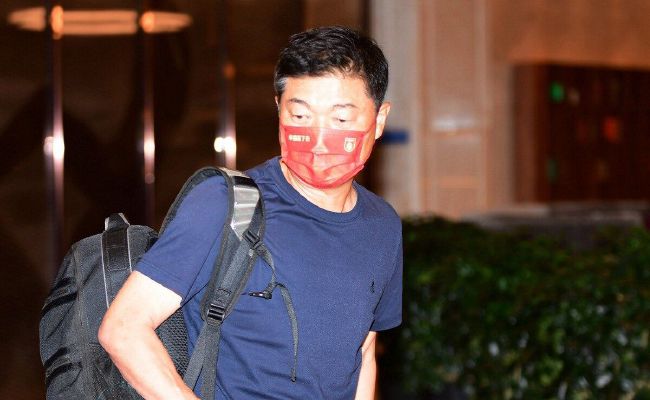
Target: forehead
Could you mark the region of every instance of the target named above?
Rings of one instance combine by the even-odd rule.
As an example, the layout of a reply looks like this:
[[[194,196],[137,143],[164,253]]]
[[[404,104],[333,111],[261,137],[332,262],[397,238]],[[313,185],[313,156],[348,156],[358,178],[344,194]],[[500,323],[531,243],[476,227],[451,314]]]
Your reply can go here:
[[[368,95],[365,81],[361,78],[336,74],[329,75],[319,76],[291,77],[287,78],[285,88],[281,100],[282,102],[295,103],[306,103],[311,106],[329,106],[343,104],[352,104],[361,109],[374,104],[372,100]]]

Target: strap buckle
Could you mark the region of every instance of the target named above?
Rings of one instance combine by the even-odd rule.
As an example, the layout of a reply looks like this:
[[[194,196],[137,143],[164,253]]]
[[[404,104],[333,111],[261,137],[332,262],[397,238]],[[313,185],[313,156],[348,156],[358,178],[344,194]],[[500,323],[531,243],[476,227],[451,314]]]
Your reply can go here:
[[[219,304],[210,303],[207,311],[206,318],[206,322],[211,323],[209,322],[216,323],[214,324],[223,322],[225,314],[226,309],[223,305]]]
[[[249,244],[251,249],[256,250],[257,250],[262,243],[258,235],[248,229],[244,232],[243,237]]]

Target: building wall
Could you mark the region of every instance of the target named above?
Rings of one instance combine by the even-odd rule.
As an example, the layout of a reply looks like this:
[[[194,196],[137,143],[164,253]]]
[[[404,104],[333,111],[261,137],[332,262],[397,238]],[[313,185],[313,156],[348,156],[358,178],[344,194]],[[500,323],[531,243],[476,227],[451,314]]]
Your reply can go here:
[[[392,104],[385,135],[392,131],[404,131],[409,135],[406,144],[378,145],[373,156],[377,159],[376,165],[379,170],[378,190],[400,213],[407,214],[421,212],[424,208],[424,186],[428,183],[423,174],[424,169],[420,165],[421,125],[421,114],[425,108],[420,106],[424,92],[419,83],[419,78],[422,74],[422,61],[419,40],[420,36],[418,15],[419,9],[419,0],[405,0],[398,2],[390,0],[375,0],[371,2],[370,19],[371,31],[389,60],[390,67],[388,92],[385,99]]]
[[[517,63],[534,62],[553,62],[650,68],[650,2],[642,0],[536,0],[525,1],[495,0],[406,0],[398,2],[387,0],[372,0],[371,5],[371,29],[391,62],[391,82],[388,93],[394,104],[389,127],[408,130],[410,140],[406,144],[385,146],[382,150],[382,194],[403,214],[434,212],[452,217],[510,205],[514,198],[514,151],[512,124],[512,66]]]
[[[495,188],[488,199],[488,207],[500,207],[514,202],[514,171],[515,167],[512,91],[512,65],[536,62],[554,62],[571,64],[609,66],[620,68],[635,67],[650,68],[650,1],[643,0],[534,0],[528,1],[488,0],[488,20],[490,40],[489,78],[494,89],[492,100],[494,127],[492,142],[496,159],[493,163],[494,172],[488,185]]]

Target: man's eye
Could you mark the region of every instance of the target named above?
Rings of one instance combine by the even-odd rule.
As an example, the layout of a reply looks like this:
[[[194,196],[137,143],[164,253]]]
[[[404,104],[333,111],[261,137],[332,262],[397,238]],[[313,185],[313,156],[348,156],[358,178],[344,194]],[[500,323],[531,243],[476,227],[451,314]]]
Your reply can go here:
[[[305,115],[298,115],[294,114],[293,117],[295,119],[300,120],[305,119],[308,117]]]

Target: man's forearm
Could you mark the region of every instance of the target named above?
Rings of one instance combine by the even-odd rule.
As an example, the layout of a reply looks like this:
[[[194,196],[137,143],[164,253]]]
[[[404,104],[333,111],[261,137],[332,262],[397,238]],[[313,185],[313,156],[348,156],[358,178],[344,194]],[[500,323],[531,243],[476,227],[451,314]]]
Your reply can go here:
[[[365,360],[365,356],[361,368],[358,385],[355,397],[355,400],[372,400],[374,399],[377,371],[377,367],[375,359],[373,354],[372,360]]]
[[[375,395],[375,388],[377,372],[377,367],[375,355],[376,339],[376,332],[369,332],[362,346],[362,361],[356,393],[355,400],[373,400]]]
[[[176,371],[170,356],[155,332],[156,328],[179,308],[180,296],[135,270],[129,277],[106,312],[98,333],[98,339],[127,381],[146,399],[197,399]]]
[[[138,328],[123,326],[119,330],[111,332],[107,329],[100,331],[100,341],[109,354],[111,358],[129,384],[135,388],[138,393],[146,399],[197,399],[191,389],[186,386],[176,370],[172,360],[163,345],[154,331],[147,327],[138,327]]]

